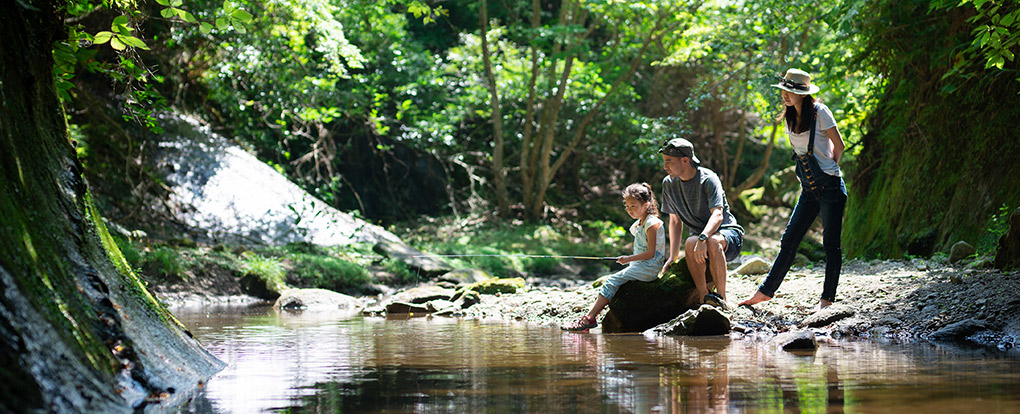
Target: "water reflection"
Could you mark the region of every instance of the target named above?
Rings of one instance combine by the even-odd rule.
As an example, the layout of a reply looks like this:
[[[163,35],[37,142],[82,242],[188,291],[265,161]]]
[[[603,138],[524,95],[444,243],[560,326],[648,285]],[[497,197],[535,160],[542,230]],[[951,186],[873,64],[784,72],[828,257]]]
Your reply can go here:
[[[991,351],[964,352],[923,345],[882,345],[860,342],[832,343],[808,354],[790,354],[764,344],[720,338],[663,338],[642,336],[565,333],[556,328],[517,323],[436,318],[389,319],[342,315],[276,313],[270,309],[221,309],[177,310],[178,317],[229,367],[212,379],[187,409],[191,412],[567,412],[677,412],[700,413],[745,412],[971,412],[976,405],[1001,412],[1020,411],[1020,364],[1015,357]]]

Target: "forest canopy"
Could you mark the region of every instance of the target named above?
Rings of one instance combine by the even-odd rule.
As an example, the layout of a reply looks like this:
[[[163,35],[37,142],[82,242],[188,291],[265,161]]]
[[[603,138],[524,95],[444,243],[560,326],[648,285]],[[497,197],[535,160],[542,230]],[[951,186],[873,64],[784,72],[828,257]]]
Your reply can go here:
[[[131,171],[147,137],[159,133],[159,112],[175,110],[199,116],[330,205],[385,223],[428,215],[478,214],[499,219],[547,220],[561,214],[600,219],[618,216],[618,189],[637,180],[656,184],[662,175],[655,149],[665,139],[680,135],[694,142],[705,165],[719,173],[740,221],[754,221],[768,209],[790,207],[789,143],[775,118],[782,109],[777,90],[769,87],[788,67],[809,70],[823,90],[816,96],[832,109],[848,150],[842,163],[850,194],[843,248],[850,256],[894,256],[929,253],[963,237],[980,238],[999,209],[1020,205],[1017,166],[997,154],[1016,151],[1017,94],[1020,90],[1017,62],[1020,10],[1015,0],[569,1],[247,0],[243,1],[163,0],[136,3],[105,0],[71,0],[63,10],[70,37],[54,44],[55,74],[81,158],[92,180],[129,193],[159,192],[145,171]],[[952,163],[962,140],[972,162]],[[108,215],[126,217],[131,206],[113,205]],[[915,214],[918,205],[933,209],[928,215]]]

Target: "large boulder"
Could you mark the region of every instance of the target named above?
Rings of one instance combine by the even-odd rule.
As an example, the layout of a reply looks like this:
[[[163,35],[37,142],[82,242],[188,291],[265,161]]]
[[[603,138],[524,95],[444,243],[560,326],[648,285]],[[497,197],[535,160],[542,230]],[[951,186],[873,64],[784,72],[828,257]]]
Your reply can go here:
[[[404,244],[397,236],[381,227],[341,211],[310,194],[236,143],[212,132],[210,127],[191,117],[175,113],[162,115],[161,123],[164,133],[152,137],[158,142],[147,147],[144,170],[148,170],[164,184],[169,199],[154,205],[153,209],[167,208],[165,213],[183,223],[190,233],[205,241],[250,243],[255,242],[279,244],[294,242],[305,242],[326,246],[386,242]],[[154,235],[165,238],[178,235],[175,227],[150,229]]]
[[[1016,269],[1020,268],[1020,207],[1009,216],[1009,230],[999,238],[995,262],[995,267],[1000,269],[1007,270]]]
[[[959,241],[951,247],[949,258],[949,263],[956,263],[961,261],[975,254],[976,250],[973,246],[968,243],[964,241]]]
[[[363,304],[359,299],[333,291],[324,289],[288,289],[283,292],[274,304],[274,308],[279,309],[299,309],[309,311],[356,311],[362,308]]]
[[[431,301],[440,299],[444,300],[448,300],[454,295],[455,290],[433,285],[422,285],[400,292],[392,297],[392,302],[403,302],[415,304],[424,304]]]
[[[771,268],[771,263],[759,257],[754,257],[747,260],[736,269],[735,268],[734,273],[742,275],[752,275],[765,274],[769,272]]]
[[[729,316],[720,309],[710,305],[704,304],[697,309],[689,310],[671,321],[647,330],[644,334],[663,335],[698,336],[717,335],[724,335],[729,333],[731,329],[731,322]]]
[[[633,281],[623,284],[610,301],[608,311],[602,322],[602,330],[606,333],[631,332],[642,332],[648,329],[670,321],[688,310],[698,308],[701,302],[686,263],[686,258],[682,258],[669,266],[665,275],[651,282]]]

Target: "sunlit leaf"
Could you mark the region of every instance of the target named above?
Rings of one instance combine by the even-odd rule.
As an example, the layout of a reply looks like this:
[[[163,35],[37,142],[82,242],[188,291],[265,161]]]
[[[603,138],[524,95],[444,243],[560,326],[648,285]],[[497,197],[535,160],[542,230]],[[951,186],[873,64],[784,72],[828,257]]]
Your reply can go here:
[[[250,13],[244,10],[239,9],[234,11],[229,15],[235,20],[244,23],[250,23],[254,17]]]
[[[101,31],[95,35],[93,42],[95,44],[103,44],[109,41],[113,37],[113,33],[108,31]]]
[[[183,10],[179,10],[178,14],[184,21],[189,23],[193,23],[197,22],[197,19],[189,12]]]
[[[228,26],[228,22],[227,19],[220,17],[215,20],[215,24],[217,29],[221,30],[225,30]]]
[[[127,47],[126,46],[118,37],[114,37],[110,39],[110,43],[111,47],[118,51],[123,50]]]
[[[126,15],[120,15],[113,20],[112,24],[115,25],[125,25],[130,22],[129,21],[129,17]]]
[[[213,31],[213,26],[210,24],[206,22],[201,22],[199,28],[201,33],[205,34],[209,34]]]
[[[140,39],[136,37],[132,36],[124,36],[119,39],[128,46],[134,47],[145,50],[150,50],[148,46]]]
[[[168,19],[173,17],[175,14],[175,9],[171,8],[165,8],[160,11],[161,16]]]

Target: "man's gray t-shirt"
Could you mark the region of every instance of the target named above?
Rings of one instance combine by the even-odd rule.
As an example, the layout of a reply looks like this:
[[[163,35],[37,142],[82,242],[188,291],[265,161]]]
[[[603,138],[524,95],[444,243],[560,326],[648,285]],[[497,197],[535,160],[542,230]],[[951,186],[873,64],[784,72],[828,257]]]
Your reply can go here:
[[[673,178],[668,175],[662,180],[662,213],[678,215],[682,221],[687,226],[690,235],[697,235],[703,231],[711,216],[711,208],[723,207],[723,219],[719,229],[726,228],[734,229],[743,235],[743,230],[732,214],[726,200],[720,179],[712,170],[702,167],[698,167],[698,172],[690,181],[684,181],[678,178]]]

